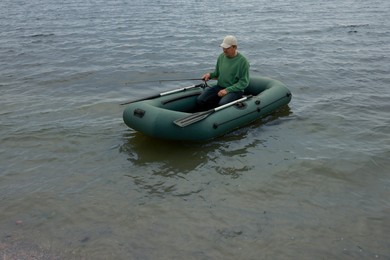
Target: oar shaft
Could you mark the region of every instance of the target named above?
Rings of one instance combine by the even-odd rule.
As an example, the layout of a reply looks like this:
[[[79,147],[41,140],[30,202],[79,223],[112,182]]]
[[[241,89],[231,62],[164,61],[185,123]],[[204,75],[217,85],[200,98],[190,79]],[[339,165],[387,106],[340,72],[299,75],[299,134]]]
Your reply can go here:
[[[185,91],[189,89],[191,89],[195,87],[195,85],[194,85],[187,87],[178,89],[172,90],[165,92],[164,92],[159,95],[163,96],[171,94],[178,92]]]
[[[192,124],[202,120],[204,119],[215,112],[219,111],[226,108],[238,103],[242,102],[252,97],[252,95],[249,95],[233,101],[224,105],[206,111],[195,113],[186,117],[178,119],[174,121],[175,124],[181,127],[185,127]]]
[[[238,99],[226,104],[220,106],[215,108],[212,112],[215,112],[223,109],[227,107],[231,106],[235,104],[243,101],[249,98],[250,97],[252,96],[245,96],[247,97],[243,97],[239,99]]]

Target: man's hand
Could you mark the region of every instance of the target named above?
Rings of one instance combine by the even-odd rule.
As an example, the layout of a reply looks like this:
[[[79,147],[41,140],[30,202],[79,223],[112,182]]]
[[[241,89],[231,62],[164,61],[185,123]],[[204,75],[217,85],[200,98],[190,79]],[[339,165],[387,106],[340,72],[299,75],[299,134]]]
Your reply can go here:
[[[207,81],[210,79],[210,73],[207,73],[202,76],[202,80]]]
[[[219,91],[218,94],[219,97],[223,97],[224,96],[228,93],[226,89],[223,89]]]

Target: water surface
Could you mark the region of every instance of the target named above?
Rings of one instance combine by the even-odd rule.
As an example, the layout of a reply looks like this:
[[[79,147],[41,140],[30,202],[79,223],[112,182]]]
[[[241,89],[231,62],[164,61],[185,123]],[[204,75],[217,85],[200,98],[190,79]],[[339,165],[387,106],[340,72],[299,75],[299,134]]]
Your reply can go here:
[[[0,5],[0,256],[6,259],[271,259],[390,259],[390,166],[388,162],[390,155],[390,70],[390,23],[388,17],[390,2],[381,0],[357,1],[248,1],[239,4],[235,1],[111,1],[4,1]],[[190,85],[193,81],[161,82],[157,80],[195,78],[212,69],[221,50],[218,46],[226,34],[237,35],[240,50],[251,63],[251,74],[272,77],[285,83],[294,95],[288,107],[253,124],[206,143],[170,142],[149,138],[126,127],[122,120],[123,102]]]

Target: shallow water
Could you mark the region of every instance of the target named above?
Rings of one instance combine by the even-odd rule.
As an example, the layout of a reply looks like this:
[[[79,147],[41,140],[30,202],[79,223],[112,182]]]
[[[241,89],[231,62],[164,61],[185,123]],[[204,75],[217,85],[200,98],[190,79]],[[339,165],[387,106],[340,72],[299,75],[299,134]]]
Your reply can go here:
[[[244,3],[213,1],[99,1],[6,1],[0,2],[0,247],[0,257],[8,259],[197,259],[390,259],[390,163],[390,102],[390,23],[388,17],[390,2],[381,0],[355,1],[251,1]],[[190,85],[193,81],[161,82],[157,80],[195,78],[212,69],[220,50],[218,46],[225,34],[237,35],[240,50],[250,61],[252,74],[272,77],[285,83],[293,94],[292,102],[284,109],[258,122],[207,143],[170,142],[149,138],[126,127],[122,120],[123,102]]]

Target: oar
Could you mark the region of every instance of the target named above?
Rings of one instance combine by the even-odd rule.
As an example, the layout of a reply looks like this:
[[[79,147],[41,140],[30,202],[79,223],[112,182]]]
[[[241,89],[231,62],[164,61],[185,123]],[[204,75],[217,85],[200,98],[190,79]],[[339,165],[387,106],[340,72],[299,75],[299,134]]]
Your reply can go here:
[[[185,127],[192,124],[202,120],[204,119],[215,112],[219,111],[233,105],[246,100],[252,97],[252,95],[249,95],[221,106],[206,111],[195,113],[191,115],[174,121],[175,124],[181,127]]]
[[[187,87],[173,90],[165,92],[151,96],[135,100],[127,102],[121,104],[119,105],[124,105],[136,102],[153,99],[164,96],[171,94],[188,90],[193,88],[202,87],[203,85],[204,84],[200,84],[198,85],[194,85]]]

